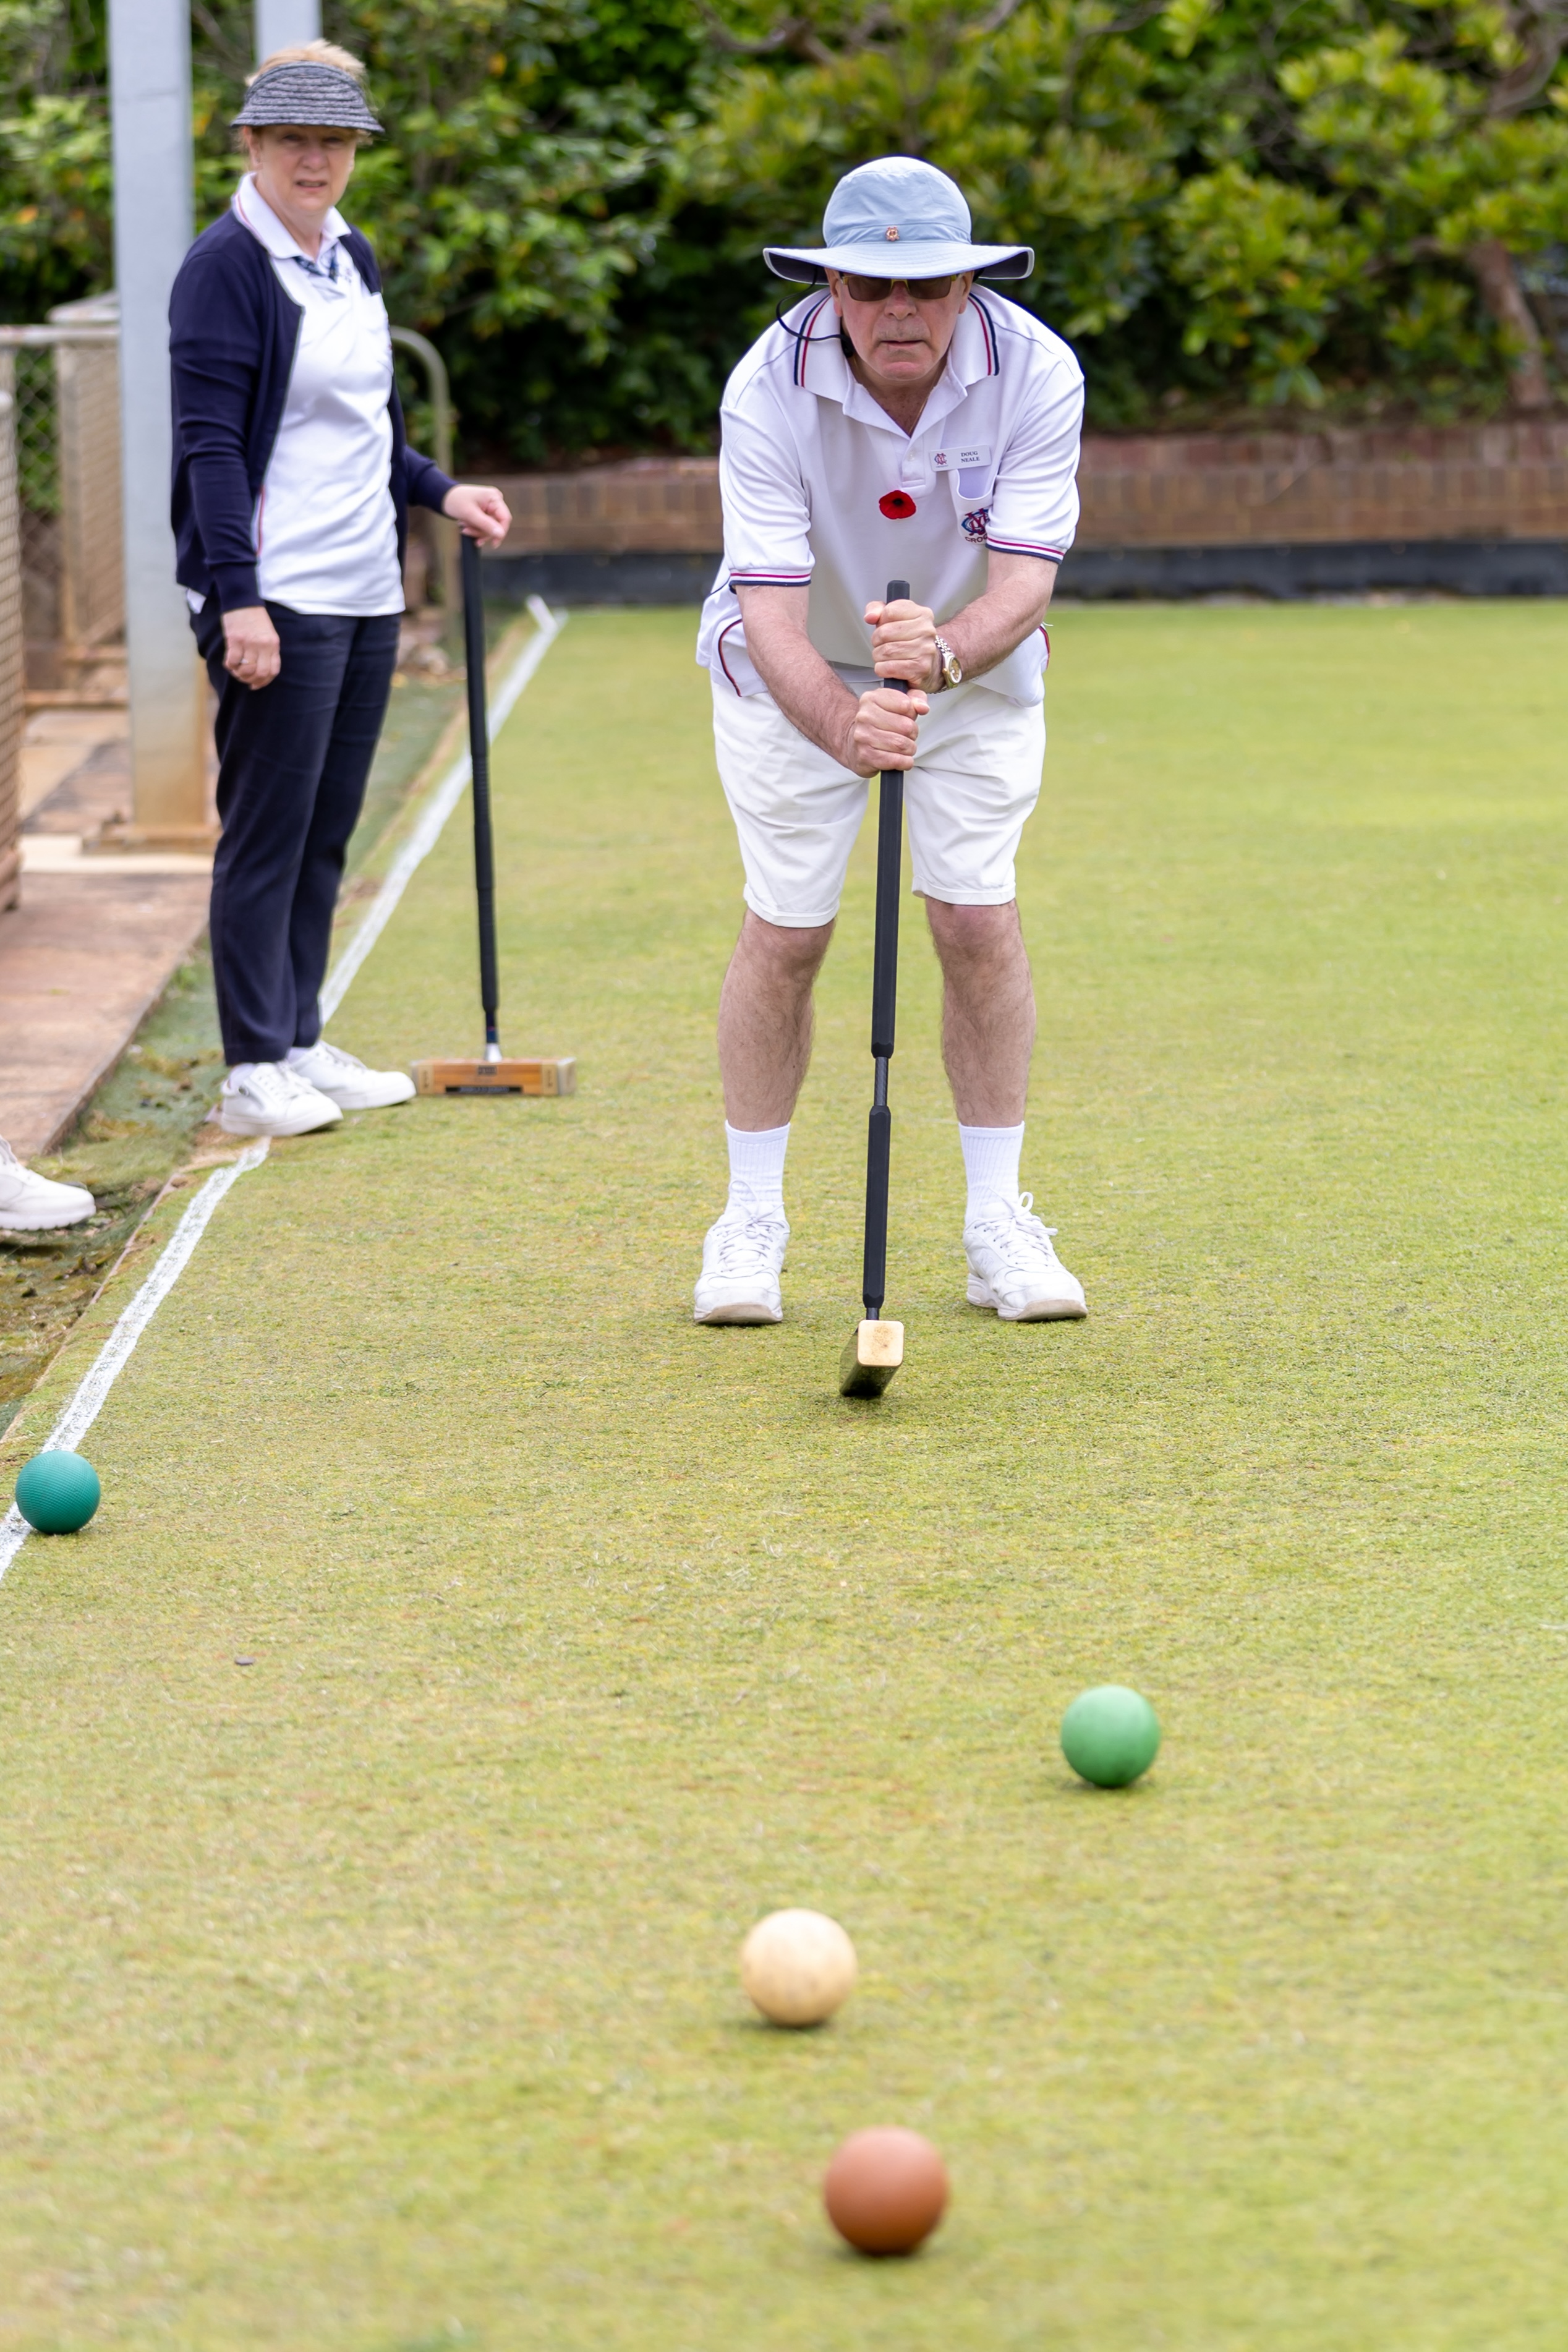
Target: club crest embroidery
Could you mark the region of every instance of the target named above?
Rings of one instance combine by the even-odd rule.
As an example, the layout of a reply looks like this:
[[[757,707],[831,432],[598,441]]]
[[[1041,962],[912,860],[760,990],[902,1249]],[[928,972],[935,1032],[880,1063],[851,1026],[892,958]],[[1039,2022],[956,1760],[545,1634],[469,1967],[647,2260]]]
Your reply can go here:
[[[986,541],[989,514],[988,509],[980,509],[964,514],[961,519],[961,527],[965,537],[972,541]]]
[[[895,490],[883,495],[879,501],[879,511],[886,519],[897,520],[908,519],[915,515],[917,509],[915,500],[905,491]]]

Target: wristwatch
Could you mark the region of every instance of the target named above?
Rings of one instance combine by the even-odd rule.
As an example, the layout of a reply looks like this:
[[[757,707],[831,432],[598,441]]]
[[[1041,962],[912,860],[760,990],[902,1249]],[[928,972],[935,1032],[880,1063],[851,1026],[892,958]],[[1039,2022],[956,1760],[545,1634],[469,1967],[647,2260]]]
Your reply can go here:
[[[939,693],[962,683],[963,676],[962,666],[949,643],[938,633],[935,637],[940,667],[939,681],[935,689]]]

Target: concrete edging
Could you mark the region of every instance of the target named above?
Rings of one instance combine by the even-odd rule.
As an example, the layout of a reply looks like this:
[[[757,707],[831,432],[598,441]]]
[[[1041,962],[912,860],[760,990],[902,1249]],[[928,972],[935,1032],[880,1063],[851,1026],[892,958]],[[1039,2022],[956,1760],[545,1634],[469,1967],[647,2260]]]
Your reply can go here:
[[[1472,597],[1568,596],[1568,540],[1433,540],[1074,549],[1060,569],[1061,593],[1095,601],[1147,598],[1177,599],[1226,593],[1247,593],[1286,601],[1334,593],[1356,594],[1383,590],[1428,590]]]
[[[1059,587],[1064,595],[1095,600],[1178,599],[1228,593],[1258,594],[1285,601],[1333,593],[1357,594],[1382,590],[1429,590],[1475,597],[1568,596],[1568,539],[1365,541],[1075,549],[1060,568]],[[554,551],[486,558],[487,573],[501,595],[538,594],[570,605],[690,605],[706,597],[721,560],[719,552]]]

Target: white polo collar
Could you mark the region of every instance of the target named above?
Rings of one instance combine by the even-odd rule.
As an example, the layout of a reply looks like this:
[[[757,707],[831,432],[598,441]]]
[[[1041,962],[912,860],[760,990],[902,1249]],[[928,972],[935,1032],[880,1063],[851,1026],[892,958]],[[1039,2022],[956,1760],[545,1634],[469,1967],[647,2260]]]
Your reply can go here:
[[[835,316],[830,295],[825,307],[809,311],[803,326],[813,341],[798,348],[795,382],[819,396],[838,401],[847,419],[862,422],[914,440],[941,424],[962,403],[974,383],[999,373],[998,342],[988,315],[978,307],[973,295],[957,321],[942,377],[930,394],[913,436],[906,436],[853,373],[837,334],[823,330]]]
[[[296,238],[258,190],[253,173],[247,173],[238,183],[232,200],[232,208],[247,228],[275,258],[308,260]],[[318,267],[331,247],[342,240],[348,233],[348,226],[335,205],[324,218],[321,232],[321,248],[317,257]]]

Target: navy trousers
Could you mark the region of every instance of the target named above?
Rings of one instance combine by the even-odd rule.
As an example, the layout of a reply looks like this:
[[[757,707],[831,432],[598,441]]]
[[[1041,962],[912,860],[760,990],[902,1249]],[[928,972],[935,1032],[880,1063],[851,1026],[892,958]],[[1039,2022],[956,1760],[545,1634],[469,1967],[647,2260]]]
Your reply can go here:
[[[306,614],[273,603],[267,606],[280,640],[281,673],[265,688],[252,690],[225,671],[222,618],[212,597],[194,621],[197,645],[219,698],[216,730],[219,765],[216,803],[223,834],[214,861],[210,930],[222,1045],[228,1063],[282,1060],[292,1046],[310,1046],[320,1035],[319,993],[326,969],[332,919],[347,845],[361,809],[395,666],[400,618]]]

